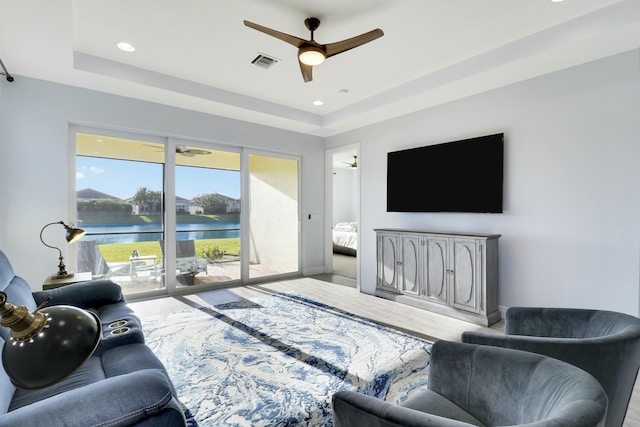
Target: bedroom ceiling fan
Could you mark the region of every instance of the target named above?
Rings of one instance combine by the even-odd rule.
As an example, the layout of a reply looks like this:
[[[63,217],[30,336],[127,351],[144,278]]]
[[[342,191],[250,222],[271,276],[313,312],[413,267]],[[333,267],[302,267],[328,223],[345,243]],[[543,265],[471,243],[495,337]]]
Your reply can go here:
[[[298,60],[304,81],[307,82],[312,81],[312,66],[321,64],[325,59],[354,48],[374,40],[385,35],[381,29],[375,29],[357,36],[337,42],[328,44],[319,44],[314,39],[314,33],[320,24],[320,19],[313,17],[304,20],[305,25],[311,33],[310,40],[306,40],[284,33],[244,20],[244,24],[249,27],[286,42],[298,48]]]
[[[354,155],[354,161],[352,162],[342,162],[349,165],[350,165],[351,168],[356,168],[358,167],[357,160],[357,155]]]

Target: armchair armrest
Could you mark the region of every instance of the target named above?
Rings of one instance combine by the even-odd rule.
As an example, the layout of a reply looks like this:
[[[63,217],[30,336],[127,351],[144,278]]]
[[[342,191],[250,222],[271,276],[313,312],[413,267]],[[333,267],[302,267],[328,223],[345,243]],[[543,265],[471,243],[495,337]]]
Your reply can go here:
[[[466,331],[461,334],[461,342],[465,343],[483,345],[489,345],[499,347],[509,347],[507,341],[509,336],[501,334],[497,334],[484,332]]]
[[[35,427],[56,425],[73,426],[130,426],[162,413],[165,409],[178,412],[173,403],[172,389],[161,370],[148,369],[113,377],[50,397],[7,413],[0,416],[0,427],[27,425]],[[174,418],[182,422],[174,425],[186,425],[182,411]]]
[[[505,335],[468,331],[462,333],[461,340],[464,343],[486,345],[521,350],[548,356],[565,361],[578,366],[588,366],[602,364],[604,358],[611,352],[608,338],[596,339],[562,338],[557,338],[517,335]]]
[[[548,337],[569,338],[581,338],[585,336],[589,327],[592,318],[596,312],[595,310],[582,309],[529,307],[510,307],[505,314],[505,334],[510,335],[518,335]]]
[[[416,427],[420,426],[429,427],[469,427],[474,425],[408,408],[388,403],[374,397],[351,391],[343,390],[335,393],[332,398],[334,427],[364,426],[371,427],[390,427],[407,426]]]
[[[85,308],[93,308],[115,303],[125,301],[120,285],[112,280],[106,279],[100,279],[77,283],[53,289],[33,292],[33,296],[37,305],[49,297],[52,297],[50,305],[70,305]]]

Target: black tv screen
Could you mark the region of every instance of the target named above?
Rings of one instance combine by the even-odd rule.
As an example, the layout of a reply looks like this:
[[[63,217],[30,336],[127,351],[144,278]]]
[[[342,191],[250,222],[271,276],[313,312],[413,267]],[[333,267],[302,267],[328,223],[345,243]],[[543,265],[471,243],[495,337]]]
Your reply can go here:
[[[457,141],[392,152],[388,152],[387,167],[387,212],[452,212],[503,213],[503,156],[504,134],[501,133]]]

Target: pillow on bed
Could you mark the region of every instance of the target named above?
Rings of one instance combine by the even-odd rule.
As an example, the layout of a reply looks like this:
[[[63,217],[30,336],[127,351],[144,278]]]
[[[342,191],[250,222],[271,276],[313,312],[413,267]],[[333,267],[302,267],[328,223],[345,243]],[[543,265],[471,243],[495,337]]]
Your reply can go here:
[[[341,222],[339,223],[338,223],[334,226],[334,230],[339,231],[356,231],[357,227],[355,222]]]

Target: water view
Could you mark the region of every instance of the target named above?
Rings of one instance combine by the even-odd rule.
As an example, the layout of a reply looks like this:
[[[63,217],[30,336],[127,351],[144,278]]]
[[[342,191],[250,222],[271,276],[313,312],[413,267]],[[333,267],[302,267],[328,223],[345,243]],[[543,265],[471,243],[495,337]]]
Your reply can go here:
[[[143,242],[158,241],[163,239],[161,225],[158,223],[150,223],[146,224],[117,224],[113,225],[95,224],[80,225],[87,233],[86,240],[92,240],[100,244]],[[176,240],[198,240],[205,239],[240,238],[240,223],[231,221],[218,221],[214,226],[206,227],[213,224],[177,224],[176,229]]]

